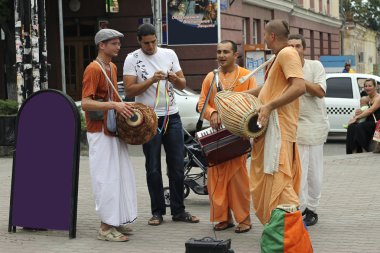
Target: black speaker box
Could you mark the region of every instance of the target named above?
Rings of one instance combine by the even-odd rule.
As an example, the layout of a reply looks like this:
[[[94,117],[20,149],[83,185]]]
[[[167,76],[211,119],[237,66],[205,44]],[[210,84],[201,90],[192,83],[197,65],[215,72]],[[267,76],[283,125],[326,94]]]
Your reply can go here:
[[[216,240],[210,237],[205,237],[201,239],[197,239],[191,238],[185,243],[186,251],[186,253],[233,253],[235,252],[231,249],[231,239],[223,240]]]

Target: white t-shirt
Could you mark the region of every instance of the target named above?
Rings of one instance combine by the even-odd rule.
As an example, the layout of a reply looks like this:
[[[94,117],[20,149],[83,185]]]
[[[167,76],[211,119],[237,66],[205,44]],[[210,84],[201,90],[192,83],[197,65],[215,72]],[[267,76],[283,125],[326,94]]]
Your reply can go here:
[[[319,145],[324,143],[327,138],[329,126],[324,98],[318,98],[317,96],[313,96],[306,92],[304,95],[300,97],[300,113],[297,134],[297,143],[304,145]],[[318,61],[305,59],[305,63],[303,67],[304,75],[304,79],[312,83],[317,84],[326,92],[326,77],[323,65]]]
[[[181,70],[178,58],[173,50],[158,47],[156,53],[152,55],[147,55],[140,49],[136,50],[128,55],[125,60],[123,70],[123,75],[137,76],[137,83],[141,83],[150,78],[158,71],[166,72],[171,71],[175,73]],[[136,97],[135,101],[145,104],[155,109],[157,116],[165,116],[166,110],[165,83],[169,89],[168,93],[169,107],[169,115],[179,112],[175,99],[175,95],[173,89],[173,85],[168,81],[162,79],[159,83],[159,94],[157,107],[155,108],[156,89],[157,89],[158,82],[153,84],[144,92]]]

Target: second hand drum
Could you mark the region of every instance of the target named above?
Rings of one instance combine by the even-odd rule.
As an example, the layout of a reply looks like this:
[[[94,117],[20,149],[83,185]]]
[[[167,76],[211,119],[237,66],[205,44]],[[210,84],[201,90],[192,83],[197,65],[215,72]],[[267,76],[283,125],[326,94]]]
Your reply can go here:
[[[218,112],[220,112],[220,117],[223,124],[230,132],[238,136],[248,138],[255,138],[261,135],[266,131],[266,127],[259,127],[257,123],[258,118],[258,114],[257,109],[261,104],[258,98],[254,96],[247,93],[226,91],[218,92],[214,100]]]

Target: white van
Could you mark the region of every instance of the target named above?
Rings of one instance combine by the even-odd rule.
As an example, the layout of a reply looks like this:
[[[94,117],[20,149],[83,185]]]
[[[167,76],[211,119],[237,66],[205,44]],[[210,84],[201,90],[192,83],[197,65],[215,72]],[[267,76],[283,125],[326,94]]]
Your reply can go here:
[[[326,77],[327,89],[325,98],[325,102],[327,110],[328,117],[330,125],[330,129],[329,133],[344,133],[348,130],[342,126],[347,124],[348,120],[352,117],[353,113],[356,109],[360,107],[360,94],[363,90],[363,85],[365,80],[371,78],[376,80],[378,88],[379,90],[380,81],[380,77],[378,76],[367,74],[361,74],[335,73],[333,74],[327,74]]]

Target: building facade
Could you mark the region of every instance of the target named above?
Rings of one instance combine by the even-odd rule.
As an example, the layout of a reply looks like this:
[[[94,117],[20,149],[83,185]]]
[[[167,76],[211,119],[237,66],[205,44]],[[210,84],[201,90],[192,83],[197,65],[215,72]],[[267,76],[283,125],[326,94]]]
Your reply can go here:
[[[264,43],[263,36],[264,27],[267,22],[273,19],[283,19],[288,21],[290,26],[290,32],[302,34],[306,39],[307,44],[306,57],[312,59],[318,59],[322,55],[338,55],[341,53],[340,30],[342,26],[342,22],[339,18],[339,1],[317,0],[300,0],[296,1],[276,0],[236,0],[222,16],[222,38],[228,37],[235,38],[241,45],[248,44],[255,44]]]
[[[119,3],[112,10],[106,7],[105,0],[58,0],[45,2],[46,12],[46,24],[48,79],[48,88],[62,90],[62,74],[64,74],[66,91],[75,100],[79,100],[81,96],[83,72],[88,63],[96,57],[96,50],[93,40],[94,34],[102,27],[112,28],[121,31],[126,37],[122,42],[122,46],[119,56],[114,60],[118,67],[118,78],[122,81],[122,70],[123,62],[127,54],[138,48],[136,29],[143,22],[152,21],[153,14],[152,5],[155,1],[148,0],[130,1],[110,1]],[[317,59],[322,55],[337,55],[341,54],[340,30],[342,23],[339,18],[339,1],[323,0],[300,0],[296,1],[280,0],[220,0],[225,4],[221,14],[221,39],[230,39],[237,42],[240,55],[239,64],[243,66],[244,44],[264,44],[263,35],[265,23],[273,19],[286,19],[290,25],[291,33],[299,33],[304,35],[307,41],[306,58]],[[195,90],[200,90],[202,82],[206,74],[217,66],[216,59],[216,45],[184,45],[169,47],[176,51],[187,80],[188,86]],[[59,1],[62,1],[63,26],[64,38],[60,39],[59,30]],[[166,15],[166,0],[161,0],[162,10],[163,15]],[[64,44],[64,56],[62,56],[59,47],[62,40]],[[62,73],[61,57],[64,58],[65,73]],[[177,0],[185,3],[189,0]],[[0,89],[1,94],[4,89]]]
[[[374,74],[378,74],[378,72],[374,73],[374,65],[377,65],[378,50],[377,49],[377,39],[378,33],[357,23],[353,22],[346,22],[344,32],[344,55],[351,55],[355,56],[356,67],[354,68],[355,72],[359,73]]]

